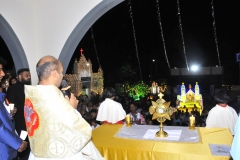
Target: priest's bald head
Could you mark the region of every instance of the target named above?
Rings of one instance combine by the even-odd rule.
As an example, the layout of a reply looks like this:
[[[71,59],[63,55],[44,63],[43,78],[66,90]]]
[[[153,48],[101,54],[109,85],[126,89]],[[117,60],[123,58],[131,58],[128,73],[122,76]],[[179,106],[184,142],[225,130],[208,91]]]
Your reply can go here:
[[[214,100],[215,98],[216,103],[221,104],[227,104],[230,100],[230,98],[227,90],[226,89],[223,89],[216,91],[214,95]]]
[[[60,86],[63,76],[63,68],[62,64],[59,60],[52,56],[50,56],[49,55],[41,58],[38,62],[36,66],[36,69],[39,80],[39,84],[44,85],[54,85],[58,87]]]

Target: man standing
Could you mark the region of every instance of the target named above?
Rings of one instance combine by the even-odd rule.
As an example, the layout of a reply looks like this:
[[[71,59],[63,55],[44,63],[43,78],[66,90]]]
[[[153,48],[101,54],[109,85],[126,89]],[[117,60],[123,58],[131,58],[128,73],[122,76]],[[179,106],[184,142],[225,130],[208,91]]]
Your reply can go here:
[[[63,76],[63,67],[60,61],[51,56],[45,56],[38,61],[36,68],[39,81],[39,85],[35,86],[25,86],[25,96],[26,96],[24,109],[24,113],[31,149],[29,160],[94,160],[103,160],[103,158],[95,147],[91,140],[92,129],[88,123],[83,119],[76,109],[78,102],[73,94],[71,94],[70,99],[68,97],[64,97],[62,93],[58,87],[60,86]]]
[[[4,105],[0,101],[0,160],[11,160],[17,156],[17,149],[20,153],[21,152],[26,149],[27,143],[27,142],[21,140],[19,136],[17,135],[16,135],[13,123],[12,123],[10,115],[7,111]],[[3,65],[6,64],[6,61],[0,57],[0,82],[4,75],[5,75],[3,71]]]
[[[30,73],[28,68],[21,68],[23,69],[19,69],[17,73],[18,77],[18,79],[17,83],[11,86],[7,91],[7,99],[9,103],[13,103],[17,110],[17,111],[14,117],[15,123],[15,128],[19,136],[21,134],[21,130],[27,131],[26,130],[24,115],[24,104],[25,98],[24,89],[24,85],[30,85],[31,81],[31,78]],[[18,159],[21,160],[28,160],[28,158],[30,151],[30,146],[28,146],[26,150],[24,152],[20,153],[18,153]],[[28,139],[27,140],[28,142]]]

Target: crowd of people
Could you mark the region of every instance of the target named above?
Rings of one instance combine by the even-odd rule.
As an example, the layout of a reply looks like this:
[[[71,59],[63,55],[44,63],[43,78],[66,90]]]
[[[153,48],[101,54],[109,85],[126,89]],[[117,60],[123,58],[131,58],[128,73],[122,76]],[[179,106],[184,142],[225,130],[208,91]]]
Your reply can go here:
[[[149,108],[152,104],[151,105],[151,100],[146,97],[138,101],[136,101],[132,98],[128,96],[120,96],[114,93],[114,97],[113,100],[117,102],[121,105],[124,110],[126,114],[129,114],[131,118],[132,124],[141,125],[157,125],[160,123],[156,120],[152,120],[152,116],[149,112]],[[76,98],[80,99],[79,100],[79,103],[77,109],[79,112],[92,127],[94,129],[96,128],[93,126],[100,126],[102,123],[102,121],[97,121],[97,117],[99,113],[99,108],[105,98],[104,94],[104,92],[102,97],[98,96],[94,96],[94,95],[90,98],[86,95],[82,95]],[[206,125],[206,121],[208,114],[208,110],[204,110],[204,111],[200,116],[200,113],[195,109],[190,110],[189,112],[187,108],[185,112],[182,110],[178,110],[172,114],[171,119],[172,120],[166,120],[163,125],[174,126],[188,126],[189,122],[189,118],[192,114],[196,119],[196,126],[201,127],[205,127]],[[125,116],[122,120],[124,124],[124,121]],[[109,89],[110,88],[106,88],[105,91]],[[116,106],[114,109],[116,110]]]
[[[110,87],[106,87],[102,95],[91,95],[91,98],[84,94],[77,97],[72,94],[69,96],[64,96],[59,88],[63,77],[63,68],[61,62],[52,56],[45,56],[38,61],[36,69],[39,80],[39,85],[31,85],[31,75],[28,68],[23,68],[17,71],[17,78],[11,78],[8,85],[5,81],[0,84],[0,135],[0,160],[13,160],[11,159],[23,160],[27,159],[34,160],[45,160],[50,159],[54,160],[67,159],[104,159],[95,147],[91,140],[91,132],[103,124],[124,124],[126,115],[130,115],[132,125],[159,125],[159,122],[152,120],[152,116],[149,112],[149,108],[152,104],[148,97],[142,98],[138,101],[128,96],[121,96],[116,94],[114,89]],[[189,126],[189,117],[193,115],[196,120],[195,126],[200,127],[211,127],[228,128],[234,137],[231,154],[234,159],[239,159],[236,148],[240,145],[239,129],[240,125],[238,116],[235,110],[227,104],[230,99],[226,90],[221,90],[215,93],[214,98],[216,102],[216,106],[209,111],[205,110],[200,114],[196,108],[183,110],[177,110],[171,116],[171,120],[166,120],[163,125],[174,126]],[[70,141],[78,144],[74,151],[66,148],[63,154],[54,152],[51,148],[52,142],[56,142],[55,145],[61,142],[61,145],[68,146]],[[0,57],[0,82],[4,75],[3,66],[7,62]],[[20,139],[21,131],[27,131],[29,136],[25,139]],[[10,112],[6,109],[11,103],[15,105],[14,111]],[[153,100],[158,100],[157,94]],[[173,102],[171,106],[176,105]],[[39,146],[41,149],[34,147]]]

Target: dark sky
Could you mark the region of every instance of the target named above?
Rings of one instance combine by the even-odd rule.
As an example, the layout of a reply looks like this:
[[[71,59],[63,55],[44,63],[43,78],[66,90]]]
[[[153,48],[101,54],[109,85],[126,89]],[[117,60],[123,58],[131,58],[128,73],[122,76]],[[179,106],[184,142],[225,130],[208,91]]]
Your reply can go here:
[[[118,73],[121,67],[125,64],[131,64],[136,71],[138,79],[140,80],[138,62],[136,55],[133,33],[129,10],[128,0],[126,0],[109,11],[105,14],[92,26],[94,34],[97,52],[105,77],[105,83],[111,84],[119,81]],[[213,33],[213,22],[211,4],[211,0],[180,0],[181,17],[187,57],[189,66],[196,63],[203,67],[207,67],[219,65],[217,55],[216,46]],[[143,80],[150,81],[149,75],[154,73],[157,65],[158,78],[162,79],[169,78],[169,71],[164,52],[160,29],[157,17],[156,0],[131,0],[132,4],[132,10],[139,56],[142,72]],[[237,0],[233,1],[214,0],[215,13],[218,42],[221,64],[225,67],[224,72],[226,76],[231,78],[231,80],[226,79],[227,83],[238,84],[238,65],[235,61],[235,54],[240,52],[240,26],[238,22],[240,15],[237,3]],[[167,54],[171,68],[186,68],[181,37],[179,27],[177,12],[177,0],[159,0],[160,10]],[[96,72],[99,66],[94,48],[92,37],[90,29],[83,38],[76,49],[68,68],[67,73],[71,73],[74,59],[80,57],[80,48],[83,48],[85,57],[93,62],[93,71]],[[3,52],[5,57],[9,57],[3,47],[1,47],[1,56]],[[156,66],[152,64],[152,59],[156,60]],[[4,42],[0,42],[1,46]]]
[[[130,63],[134,66],[139,78],[138,62],[136,56],[132,26],[129,11],[128,1],[125,1],[109,11],[104,15],[92,26],[94,34],[96,46],[101,65],[105,74],[105,80],[113,79],[118,72],[121,66],[126,63]],[[189,66],[196,63],[203,67],[207,67],[219,65],[213,31],[213,23],[211,1],[207,0],[180,0],[181,17],[187,57]],[[156,59],[157,65],[158,76],[163,79],[168,77],[168,66],[165,58],[160,29],[157,17],[156,0],[132,0],[133,17],[140,61],[143,76],[143,80],[150,80],[149,76],[151,72],[152,59]],[[240,27],[237,21],[240,16],[237,7],[236,1],[232,1],[214,0],[216,26],[221,64],[225,67],[225,74],[229,74],[237,80],[228,82],[229,83],[238,83],[238,69],[238,65],[235,61],[235,54],[240,52]],[[159,0],[160,10],[167,54],[171,68],[186,68],[181,37],[179,27],[177,12],[177,0]],[[98,68],[98,64],[91,35],[90,29],[79,44],[72,58],[72,61],[80,56],[79,51],[83,47],[85,56],[91,60],[93,64],[93,70],[96,72]],[[70,74],[72,64],[70,62],[68,71]],[[156,71],[152,67],[152,72]]]

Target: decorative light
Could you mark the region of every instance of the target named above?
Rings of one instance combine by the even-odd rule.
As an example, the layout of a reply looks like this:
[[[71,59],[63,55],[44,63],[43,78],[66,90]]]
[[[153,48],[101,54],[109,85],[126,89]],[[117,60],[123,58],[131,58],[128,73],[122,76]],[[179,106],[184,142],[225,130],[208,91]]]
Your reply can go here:
[[[199,67],[197,65],[193,65],[192,67],[191,65],[191,71],[195,72],[198,71]]]

